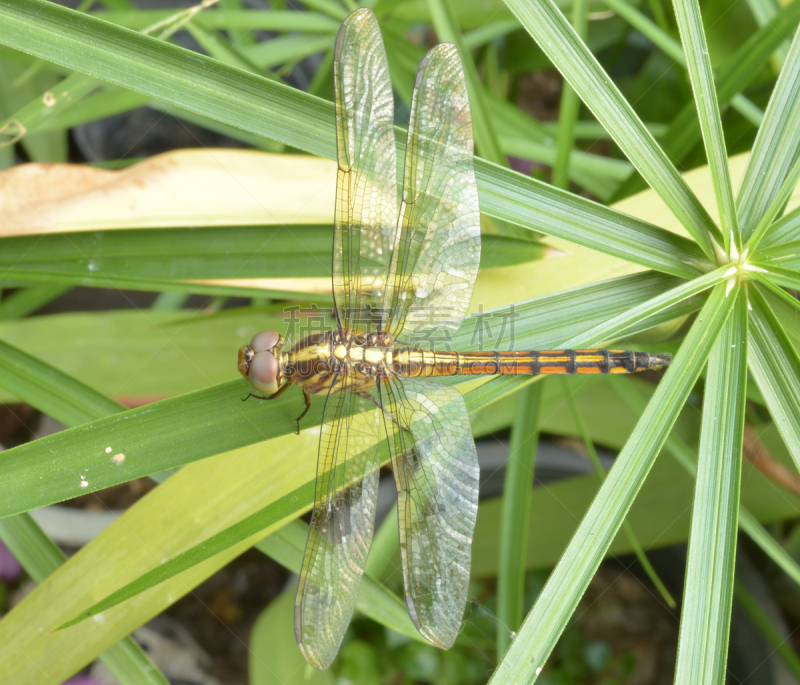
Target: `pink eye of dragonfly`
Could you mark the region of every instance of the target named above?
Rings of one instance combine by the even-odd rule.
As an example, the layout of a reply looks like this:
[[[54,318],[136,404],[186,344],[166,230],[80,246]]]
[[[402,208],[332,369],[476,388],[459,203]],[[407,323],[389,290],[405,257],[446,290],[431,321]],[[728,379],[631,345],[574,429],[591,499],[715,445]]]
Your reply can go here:
[[[468,309],[480,261],[480,216],[473,162],[472,126],[464,74],[455,45],[441,44],[431,50],[420,64],[415,81],[408,133],[401,200],[398,207],[392,88],[378,21],[369,9],[358,9],[344,21],[336,41],[334,68],[338,169],[333,250],[333,286],[337,329],[311,335],[285,350],[283,339],[274,330],[260,333],[239,350],[239,371],[270,400],[295,384],[303,391],[307,411],[312,395],[325,395],[314,505],[295,606],[294,631],[304,659],[317,668],[327,668],[334,659],[352,616],[373,534],[382,441],[387,441],[396,482],[403,579],[408,612],[422,635],[436,647],[450,648],[458,635],[467,598],[472,540],[478,505],[478,464],[466,403],[458,390],[430,379],[452,375],[630,373],[669,365],[670,355],[599,349],[514,352],[451,352],[421,347],[418,342],[435,330],[458,329]]]

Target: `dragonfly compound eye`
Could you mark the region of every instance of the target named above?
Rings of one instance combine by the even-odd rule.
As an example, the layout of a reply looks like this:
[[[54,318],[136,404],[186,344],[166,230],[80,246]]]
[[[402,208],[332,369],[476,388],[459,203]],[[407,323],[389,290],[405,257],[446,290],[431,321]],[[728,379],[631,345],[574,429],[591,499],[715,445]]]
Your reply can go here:
[[[267,396],[277,392],[280,384],[278,380],[279,367],[278,362],[274,355],[270,352],[266,351],[257,351],[253,357],[249,364],[249,373],[248,377],[252,385]]]
[[[255,335],[252,339],[250,345],[256,353],[266,351],[271,351],[279,341],[280,337],[277,332],[268,330],[269,331],[263,331]]]

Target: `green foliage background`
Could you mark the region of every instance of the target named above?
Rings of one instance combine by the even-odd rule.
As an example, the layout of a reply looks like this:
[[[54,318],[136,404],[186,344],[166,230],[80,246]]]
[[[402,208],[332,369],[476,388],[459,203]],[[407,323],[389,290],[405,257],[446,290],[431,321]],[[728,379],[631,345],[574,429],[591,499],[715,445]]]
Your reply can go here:
[[[504,378],[464,388],[477,437],[511,426],[513,458],[508,483],[530,482],[537,430],[576,437],[620,451],[609,474],[567,480],[544,493],[510,485],[502,499],[482,503],[475,543],[475,579],[497,579],[497,638],[480,641],[467,631],[456,651],[432,657],[438,670],[423,669],[427,658],[392,587],[390,524],[380,533],[358,609],[391,629],[385,647],[393,658],[382,663],[369,645],[351,639],[339,661],[342,675],[366,682],[387,663],[417,680],[463,682],[477,678],[475,653],[498,653],[493,683],[532,682],[540,674],[603,556],[688,539],[690,543],[675,682],[723,682],[734,589],[734,557],[739,528],[791,579],[800,580],[798,562],[762,524],[796,517],[798,502],[741,461],[744,421],[752,424],[778,460],[800,463],[800,414],[797,229],[800,213],[792,196],[799,177],[800,3],[746,2],[663,2],[510,0],[503,6],[478,0],[377,1],[373,5],[384,31],[396,93],[407,102],[426,26],[459,46],[470,79],[481,209],[500,238],[534,245],[525,258],[544,257],[548,241],[596,251],[596,260],[581,261],[584,286],[552,292],[532,281],[528,301],[515,304],[517,349],[583,347],[616,342],[677,353],[658,386],[639,379],[594,379],[560,385]],[[127,635],[251,545],[297,571],[304,538],[298,518],[312,503],[316,437],[313,429],[293,436],[298,400],[288,395],[268,409],[239,401],[247,389],[229,361],[240,341],[279,322],[273,302],[288,293],[186,283],[186,279],[228,279],[239,261],[252,253],[253,230],[280,232],[280,228],[237,228],[107,231],[110,248],[87,236],[0,237],[4,288],[24,287],[0,303],[0,382],[6,398],[20,398],[72,428],[0,455],[0,535],[41,585],[0,621],[0,659],[8,683],[60,682],[99,655],[125,683],[165,682]],[[74,11],[40,0],[8,0],[0,6],[0,111],[5,118],[0,163],[12,167],[16,143],[33,162],[65,161],[69,127],[149,103],[272,152],[301,151],[332,159],[335,153],[329,73],[333,38],[352,1],[308,0],[304,11],[250,11],[234,0],[191,14],[136,9],[125,0],[108,0]],[[182,467],[67,563],[25,511],[109,486]],[[25,317],[77,284],[256,297],[252,306],[205,315],[180,310]],[[253,635],[251,673],[254,684],[304,677],[286,637],[292,603],[284,595],[264,613]],[[558,122],[537,122],[514,103],[523,75],[553,65],[566,77]],[[649,185],[665,207],[655,224],[586,199],[581,190],[607,204]],[[258,254],[251,268],[285,276],[319,277],[306,253],[286,251]],[[503,313],[503,268],[521,259],[499,239],[481,277]],[[307,94],[282,83],[289,66],[318,51],[327,55]],[[508,153],[551,166],[553,185],[509,170]],[[138,394],[171,397],[128,411],[108,396],[130,381]],[[525,571],[554,567],[523,622]],[[678,172],[708,161],[711,184],[690,186]],[[188,30],[210,56],[187,52],[169,40],[176,30]],[[306,243],[315,254],[327,254],[330,233],[311,225]],[[752,150],[740,182],[728,172],[731,154]],[[173,355],[141,363],[168,340]],[[469,349],[474,319],[454,341]],[[111,461],[105,447],[127,450],[123,465]],[[608,257],[629,263],[608,279]],[[797,657],[784,646],[780,654],[800,674]],[[97,254],[108,260],[99,271],[84,268]],[[253,39],[257,28],[278,34],[267,42]],[[68,93],[49,107],[42,93]],[[228,260],[207,248],[223,241]],[[149,268],[156,252],[166,270]],[[588,140],[608,154],[585,149]]]

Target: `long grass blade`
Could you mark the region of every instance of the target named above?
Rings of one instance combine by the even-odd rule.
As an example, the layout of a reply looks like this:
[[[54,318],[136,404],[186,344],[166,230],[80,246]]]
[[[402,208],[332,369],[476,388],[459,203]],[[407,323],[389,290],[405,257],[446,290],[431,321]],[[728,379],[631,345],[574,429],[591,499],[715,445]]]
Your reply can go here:
[[[22,514],[0,521],[0,538],[19,561],[27,573],[38,583],[42,583],[60,566],[67,561],[66,555],[47,536],[29,514]],[[168,681],[143,650],[131,637],[125,637],[98,657],[122,685],[170,685]]]
[[[77,425],[88,421],[110,416],[124,409],[121,405],[55,368],[0,340],[0,386],[34,407],[68,425]]]
[[[737,198],[737,205],[743,240],[747,242],[761,219],[777,195],[796,157],[800,138],[800,31],[796,31],[787,58],[774,89],[750,156]]]
[[[798,236],[798,229],[800,229],[800,207],[797,207],[783,216],[773,224],[760,242],[759,248],[764,252],[765,248],[776,246],[783,243],[790,242]]]
[[[113,401],[54,368],[0,341],[0,362],[4,367],[2,376],[4,388],[11,385],[20,398],[68,425],[76,425],[101,415],[109,415],[125,409]],[[0,521],[0,537],[36,583],[42,583],[60,566],[66,561],[66,556],[47,536],[29,514],[23,513]],[[167,681],[135,641],[128,636],[98,656],[123,685],[167,685]]]
[[[678,654],[675,682],[680,685],[723,682],[725,678],[733,591],[747,376],[747,297],[742,292],[711,353],[706,381],[702,423],[685,589],[682,607]]]
[[[283,85],[228,66],[174,46],[40,0],[13,0],[0,4],[0,18],[4,26],[0,42],[35,55],[219,121],[334,160],[335,156],[334,116],[332,104]],[[691,276],[697,272],[697,264],[704,261],[702,250],[684,238],[508,170],[479,159],[475,163],[482,210],[491,216],[676,275]],[[676,181],[668,170],[663,173],[669,187],[680,186],[676,193],[678,205],[694,205],[682,180]],[[397,130],[398,142],[406,135]],[[661,161],[654,166],[663,171]]]
[[[714,222],[665,154],[655,141],[599,64],[551,0],[508,0],[508,5],[531,35],[559,69],[639,171],[712,261],[718,257],[713,243],[723,244],[720,233]]]
[[[45,284],[41,286],[34,286],[18,290],[0,301],[0,321],[20,318],[32,313],[61,296],[70,290],[70,286]]]
[[[800,180],[800,157],[798,157],[786,175],[777,193],[754,229],[747,245],[749,251],[755,251],[764,238],[773,227],[773,221],[783,210]]]
[[[735,298],[725,296],[725,286],[721,284],[715,288],[653,396],[648,406],[603,484],[511,647],[490,682],[497,683],[530,683],[536,679],[615,535],[701,371],[715,341],[729,314]]]
[[[791,3],[781,9],[768,25],[764,26],[749,37],[720,70],[716,80],[718,101],[721,107],[731,102],[736,94],[748,86],[762,73],[765,64],[776,47],[782,43],[786,35],[795,31],[800,21],[800,4]],[[700,137],[700,127],[694,103],[688,103],[672,121],[667,130],[659,140],[663,148],[673,160],[680,161],[692,150]],[[646,187],[646,183],[638,175],[634,175],[622,184],[612,200],[626,197]]]
[[[557,152],[552,172],[552,181],[555,186],[564,189],[568,189],[570,157],[574,146],[574,133],[580,105],[578,95],[566,80],[562,85],[561,101],[559,111],[559,124],[556,144]],[[577,35],[581,40],[585,41],[588,27],[587,16],[587,0],[577,0],[573,3],[571,21]]]
[[[788,639],[777,630],[771,617],[767,615],[763,608],[742,583],[736,581],[735,588],[735,596],[738,603],[757,627],[759,631],[775,649],[796,679],[800,680],[800,659]]]
[[[516,632],[522,623],[523,615],[524,587],[528,533],[535,461],[539,438],[539,415],[542,393],[542,382],[537,382],[522,390],[512,431],[504,483],[497,585],[497,620],[511,631]],[[498,657],[505,653],[511,643],[508,630],[497,630],[496,647]]]
[[[622,0],[603,0],[605,4],[653,42],[660,49],[672,59],[679,64],[686,67],[686,57],[680,43],[673,38],[664,28],[651,20],[636,7]],[[740,92],[731,97],[731,105],[757,127],[763,118],[763,113],[749,99]]]
[[[251,9],[242,9],[238,10],[225,8],[225,11],[199,12],[193,16],[192,23],[206,30],[241,30],[252,31],[259,30],[281,32],[294,31],[308,33],[335,33],[339,28],[340,20],[317,12],[294,11],[271,9],[267,11]],[[95,16],[111,23],[139,31],[156,24],[160,24],[174,16],[175,9],[137,9],[133,11],[108,11],[94,12]]]
[[[668,606],[672,608],[676,607],[675,601],[668,589],[657,573],[647,556],[644,547],[636,536],[630,521],[626,518],[621,525],[622,531],[628,539],[631,548],[637,560],[646,574]],[[594,470],[601,482],[605,479],[606,474],[588,429],[575,399],[574,394],[570,392],[565,379],[561,379],[565,388],[565,392],[575,425]]]
[[[564,347],[589,347],[600,344],[606,344],[623,337],[628,329],[651,316],[663,310],[667,309],[712,287],[728,276],[729,269],[721,267],[713,272],[687,282],[677,287],[614,317],[589,330],[582,332],[564,343]]]
[[[728,158],[706,38],[697,0],[675,0],[674,6],[698,113],[708,161],[710,166],[725,248],[728,255],[742,253],[741,240],[728,164]]]
[[[754,378],[763,396],[772,417],[796,465],[800,468],[800,386],[797,380],[800,376],[800,359],[797,352],[770,306],[769,301],[773,296],[758,286],[750,286],[749,297],[752,309],[749,332],[749,365]]]
[[[796,583],[800,586],[800,566],[781,544],[771,535],[758,520],[744,505],[740,505],[738,517],[741,530],[751,538],[768,557]],[[697,454],[679,436],[672,432],[665,443],[665,448],[692,477],[696,477],[697,469]],[[614,389],[629,405],[638,414],[645,410],[646,404],[643,398],[627,384],[615,384]]]

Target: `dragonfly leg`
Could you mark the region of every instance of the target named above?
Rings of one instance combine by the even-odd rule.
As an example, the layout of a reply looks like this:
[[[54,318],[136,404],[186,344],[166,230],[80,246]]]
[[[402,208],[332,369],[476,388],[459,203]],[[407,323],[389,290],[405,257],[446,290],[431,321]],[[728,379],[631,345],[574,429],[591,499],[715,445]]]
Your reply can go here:
[[[306,415],[311,406],[312,400],[310,394],[303,390],[304,397],[305,403],[305,408],[301,414],[297,418],[297,427],[296,434],[299,435],[300,433],[300,422],[302,418]]]
[[[252,392],[242,399],[242,401],[245,401],[251,397],[261,400],[269,400],[276,399],[286,391],[292,384],[291,382],[287,382],[282,386],[274,393],[268,396],[258,395]]]

